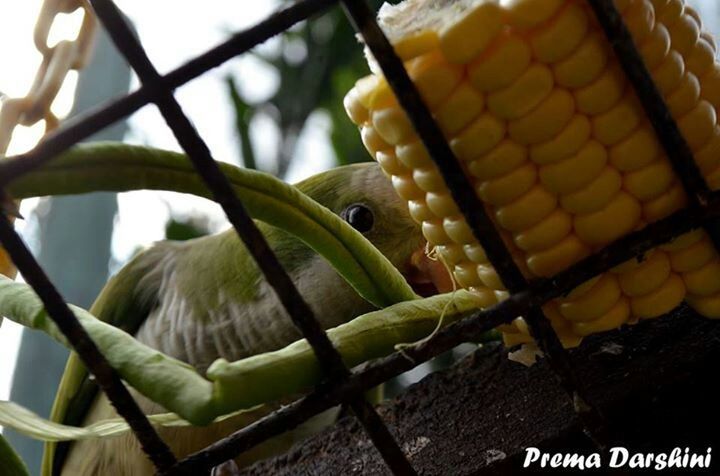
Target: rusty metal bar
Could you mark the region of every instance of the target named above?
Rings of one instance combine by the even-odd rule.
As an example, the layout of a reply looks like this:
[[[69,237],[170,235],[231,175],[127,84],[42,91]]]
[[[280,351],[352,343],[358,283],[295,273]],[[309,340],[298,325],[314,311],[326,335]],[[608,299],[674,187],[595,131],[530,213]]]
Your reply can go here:
[[[712,194],[694,159],[693,153],[647,68],[621,15],[612,0],[587,0],[594,12],[623,69],[643,107],[647,116],[650,121],[675,173],[679,178],[690,202],[690,207],[698,207],[707,204]],[[716,249],[720,249],[720,222],[712,221],[705,224],[704,228],[711,238]]]
[[[606,248],[574,265],[551,279],[540,280],[532,283],[528,289],[512,295],[503,302],[443,328],[431,339],[375,361],[342,383],[317,389],[306,396],[225,438],[183,459],[178,465],[197,472],[210,468],[276,435],[341,402],[349,396],[376,386],[464,342],[478,341],[485,332],[511,320],[552,299],[562,296],[587,280],[680,235],[700,226],[703,221],[720,218],[720,200],[714,199],[705,207],[695,211],[682,210],[639,231],[629,234]]]
[[[119,414],[126,420],[138,439],[143,449],[156,467],[162,470],[173,466],[176,460],[170,449],[159,436],[125,386],[117,373],[111,366],[94,342],[81,325],[58,291],[49,279],[15,230],[5,214],[0,213],[0,241],[25,280],[30,285],[41,300],[49,317],[52,319],[82,360]]]
[[[308,305],[301,295],[243,205],[235,194],[230,184],[213,158],[209,149],[174,97],[172,91],[162,84],[162,78],[150,61],[142,46],[117,8],[111,0],[91,0],[91,4],[118,49],[128,61],[144,85],[153,92],[153,100],[181,146],[188,155],[196,170],[211,191],[215,200],[221,205],[229,220],[248,249],[294,323],[301,331],[310,344],[326,374],[330,379],[341,381],[347,379],[350,373]],[[350,405],[392,471],[399,475],[412,475],[416,474],[406,457],[382,421],[362,395],[353,396]]]
[[[393,91],[443,178],[451,195],[471,229],[475,238],[482,246],[505,287],[513,294],[526,289],[528,284],[480,200],[445,138],[389,41],[377,23],[374,12],[370,9],[365,0],[340,0],[347,15],[368,46]],[[605,423],[601,415],[583,398],[580,382],[570,364],[566,352],[548,320],[539,309],[532,309],[525,315],[533,336],[547,356],[561,384],[576,403],[575,407],[583,416],[588,432],[599,446],[604,446]]]
[[[84,113],[64,120],[63,126],[49,134],[31,151],[11,157],[12,160],[0,161],[0,187],[40,166],[79,142],[119,120],[130,115],[152,101],[152,94],[146,86],[120,98],[109,101]],[[202,74],[247,51],[313,15],[321,12],[336,3],[337,0],[300,0],[285,8],[280,10],[254,26],[233,35],[227,40],[184,64],[161,78],[163,87],[173,90],[196,78]]]

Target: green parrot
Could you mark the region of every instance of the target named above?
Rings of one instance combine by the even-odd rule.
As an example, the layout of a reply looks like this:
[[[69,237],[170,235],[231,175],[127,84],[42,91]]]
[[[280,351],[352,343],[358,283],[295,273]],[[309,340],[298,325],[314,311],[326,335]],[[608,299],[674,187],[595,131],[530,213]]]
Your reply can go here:
[[[184,242],[160,242],[139,254],[110,280],[91,309],[92,314],[134,335],[143,343],[190,364],[203,373],[218,357],[232,361],[281,348],[301,337],[234,230],[221,233]],[[335,213],[360,232],[404,274],[419,294],[427,295],[452,289],[452,284],[445,268],[425,256],[426,243],[419,227],[410,216],[405,201],[399,198],[378,165],[369,163],[340,167],[312,177],[296,185],[300,190]],[[334,327],[373,310],[373,306],[358,295],[326,261],[293,235],[263,223],[257,223],[261,231],[324,328]],[[152,475],[154,470],[132,433],[117,437],[46,446],[43,475]],[[113,408],[88,377],[77,357],[72,355],[56,397],[51,419],[67,424],[80,425],[118,416]],[[277,406],[268,406],[204,427],[160,428],[159,433],[179,458],[196,451],[245,426]],[[317,416],[299,428],[271,440],[236,458],[235,463],[241,467],[286,449],[295,442],[333,422],[340,410],[334,409]],[[163,408],[134,392],[145,414],[164,413]]]

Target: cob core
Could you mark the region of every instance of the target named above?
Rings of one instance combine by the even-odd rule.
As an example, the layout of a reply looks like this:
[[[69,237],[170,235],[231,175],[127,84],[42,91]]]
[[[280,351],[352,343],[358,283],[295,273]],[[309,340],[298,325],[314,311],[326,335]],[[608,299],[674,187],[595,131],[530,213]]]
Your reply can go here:
[[[551,276],[624,235],[667,216],[686,205],[686,197],[630,85],[585,0],[408,0],[395,6],[385,5],[380,11],[379,20],[514,257],[526,277]],[[507,295],[499,279],[450,196],[446,186],[387,83],[369,57],[372,74],[359,80],[344,100],[349,117],[360,127],[363,144],[391,178],[397,193],[407,201],[411,214],[422,226],[425,237],[451,269],[457,284],[493,302]],[[584,336],[665,314],[685,300],[702,315],[720,319],[720,260],[704,230],[686,234],[579,286],[565,298],[548,303],[543,309],[566,348],[578,345]],[[720,129],[716,120],[720,103],[720,66],[715,60],[715,41],[703,30],[699,15],[681,0],[615,0],[647,66],[695,156],[697,164],[712,189],[720,188]],[[532,342],[526,323],[520,318],[502,328],[507,345]]]

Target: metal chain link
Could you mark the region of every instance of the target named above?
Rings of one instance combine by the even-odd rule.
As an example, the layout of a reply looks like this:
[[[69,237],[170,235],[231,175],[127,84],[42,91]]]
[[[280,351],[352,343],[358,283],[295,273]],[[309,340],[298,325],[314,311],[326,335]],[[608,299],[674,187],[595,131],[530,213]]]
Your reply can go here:
[[[45,119],[45,134],[56,128],[60,122],[51,110],[51,106],[70,71],[78,71],[85,67],[91,55],[96,23],[96,19],[87,0],[44,0],[35,27],[33,38],[36,49],[43,55],[43,59],[28,93],[25,97],[19,98],[3,97],[0,109],[0,156],[6,154],[13,132],[18,125],[31,126]],[[48,46],[48,38],[52,27],[58,15],[73,13],[79,9],[83,9],[83,20],[77,36],[74,40],[62,40],[52,47]],[[16,271],[5,252],[0,247],[0,273],[9,276],[14,276]],[[4,212],[14,216],[18,215],[19,204],[6,197],[0,197],[0,207]]]

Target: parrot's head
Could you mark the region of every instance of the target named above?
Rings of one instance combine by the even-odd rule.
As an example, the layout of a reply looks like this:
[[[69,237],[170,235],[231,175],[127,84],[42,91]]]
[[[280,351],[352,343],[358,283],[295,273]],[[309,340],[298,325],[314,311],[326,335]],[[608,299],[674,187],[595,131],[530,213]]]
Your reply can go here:
[[[367,238],[380,252],[384,254],[405,277],[417,293],[425,296],[452,290],[452,283],[450,275],[440,261],[429,259],[427,255],[427,244],[420,227],[409,214],[407,202],[399,197],[393,188],[390,178],[386,176],[377,163],[363,163],[339,167],[317,175],[296,184],[300,190],[335,213]]]

